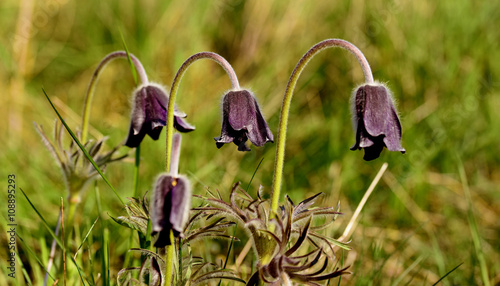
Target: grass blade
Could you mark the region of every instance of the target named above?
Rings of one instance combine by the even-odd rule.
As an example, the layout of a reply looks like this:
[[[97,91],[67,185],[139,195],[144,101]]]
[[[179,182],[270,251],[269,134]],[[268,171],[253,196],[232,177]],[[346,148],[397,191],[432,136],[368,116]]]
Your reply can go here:
[[[433,286],[437,285],[440,282],[446,277],[454,271],[463,264],[463,262],[459,264],[448,272],[443,276],[436,282],[431,286]]]
[[[76,259],[76,257],[78,253],[78,252],[81,248],[89,236],[97,222],[99,218],[98,216],[87,233],[80,245],[77,249],[75,255],[74,254],[74,259]]]
[[[57,244],[62,248],[63,246],[61,241],[55,234],[48,224],[44,218],[30,200],[25,193],[21,187],[20,189],[21,193],[22,193],[32,208],[37,214],[42,221],[43,224],[50,234],[55,241],[56,239]]]
[[[108,277],[109,271],[109,267],[108,262],[109,264],[108,252],[109,244],[108,240],[109,236],[106,221],[101,219],[101,233],[100,237],[102,248],[101,255],[100,257],[101,261],[102,285],[109,285]],[[100,216],[102,214],[102,210],[100,194],[97,184],[95,184],[94,189],[95,189],[97,210]]]
[[[229,259],[230,253],[232,249],[233,244],[235,239],[236,229],[237,231],[237,224],[238,226],[237,222],[235,226],[234,225],[234,230],[232,238],[230,242],[230,243],[226,257],[223,267],[223,269],[226,269],[227,263]],[[220,286],[222,282],[222,278],[217,285]],[[262,162],[262,161],[263,160],[259,161]],[[260,167],[260,162],[259,165]],[[253,180],[253,175],[252,178]],[[258,167],[257,168],[258,170]]]
[[[422,261],[424,257],[422,256],[420,256],[402,273],[401,274],[392,284],[394,286],[399,284],[406,275]]]
[[[474,214],[472,200],[466,175],[464,168],[462,163],[460,161],[459,168],[459,172],[460,178],[462,182],[464,192],[468,205],[468,211],[467,216],[474,246],[476,254],[479,264],[483,285],[488,286],[490,285],[488,270],[481,244],[481,240],[476,219]]]
[[[253,180],[255,175],[264,159],[264,156],[260,161],[253,174],[252,175],[252,176],[249,182],[245,191],[248,192],[249,186],[250,188],[251,183]]]
[[[16,235],[23,244],[24,246],[28,251],[36,260],[41,267],[42,267],[45,272],[47,272],[47,270],[45,266],[42,262],[33,251],[27,244],[19,233],[16,233]],[[49,272],[49,277],[54,281],[56,280]]]
[[[127,55],[128,62],[133,76],[135,84],[137,85],[138,81],[137,78],[137,74],[136,70],[129,53],[124,37],[122,32],[121,29],[119,30],[122,41],[123,46],[125,51]]]
[[[94,161],[90,155],[67,124],[62,117],[52,102],[44,89],[42,87],[42,90],[47,99],[68,132],[84,154],[85,156],[94,167],[95,169],[115,194],[123,205],[125,205],[124,201],[122,199],[114,188],[109,181],[105,176],[101,170]]]
[[[43,224],[48,231],[52,237],[54,239],[61,249],[63,249],[63,245],[61,241],[55,234],[50,227],[44,218],[29,199],[25,193],[22,189],[23,188],[19,188],[19,189],[26,199],[30,205],[37,214],[41,220],[42,220]],[[78,271],[83,285],[85,285],[83,279],[86,275],[81,272],[81,269],[74,259],[71,256],[71,260],[76,267]]]

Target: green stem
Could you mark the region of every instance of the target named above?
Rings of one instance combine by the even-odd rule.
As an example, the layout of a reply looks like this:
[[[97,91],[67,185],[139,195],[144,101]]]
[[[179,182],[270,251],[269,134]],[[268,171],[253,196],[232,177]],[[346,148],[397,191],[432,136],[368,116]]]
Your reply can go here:
[[[177,73],[173,81],[170,92],[167,112],[166,129],[166,163],[167,173],[171,172],[170,171],[170,165],[172,158],[172,141],[174,132],[173,128],[174,118],[174,108],[176,96],[179,86],[181,80],[184,74],[190,65],[196,61],[202,59],[209,59],[214,61],[220,65],[224,69],[228,75],[230,79],[233,90],[239,90],[240,88],[238,80],[236,75],[233,69],[229,63],[221,56],[215,53],[209,52],[201,52],[191,56],[182,64]]]
[[[182,281],[183,277],[183,272],[182,255],[182,240],[180,237],[178,240],[178,265],[179,277],[179,281]]]
[[[129,54],[125,51],[115,51],[105,56],[96,69],[93,74],[87,90],[86,96],[84,101],[84,105],[82,121],[82,132],[81,141],[86,143],[88,131],[89,119],[91,107],[91,103],[94,94],[97,81],[103,69],[108,63],[117,58],[128,58],[128,54],[129,55],[136,69],[140,76],[142,84],[148,84],[148,79],[146,74],[144,68],[140,62],[133,54]]]
[[[101,275],[102,285],[109,285],[109,251],[109,234],[107,226],[106,220],[101,220],[101,228],[100,239],[102,251],[100,256],[101,262]],[[101,203],[100,191],[98,187],[97,183],[95,183],[95,194],[97,210],[99,217],[103,218],[102,201]]]
[[[178,158],[176,160],[175,156],[178,156],[178,149],[176,154],[172,147],[173,146],[174,130],[173,126],[174,120],[174,108],[176,96],[182,77],[190,65],[196,61],[202,59],[209,59],[214,61],[220,65],[227,73],[230,79],[233,90],[239,90],[240,88],[237,77],[231,65],[221,56],[215,53],[209,52],[200,52],[189,57],[180,67],[173,81],[170,92],[167,111],[166,130],[166,169],[167,173],[172,173],[177,174]],[[170,234],[171,245],[166,246],[166,273],[165,278],[166,282],[165,285],[171,285],[173,269],[173,264],[175,253],[173,247],[174,238],[172,230]],[[180,135],[178,144],[180,145]]]
[[[140,158],[140,143],[136,148],[135,157],[134,176],[133,182],[134,190],[134,197],[137,198],[138,198],[139,194],[138,188],[139,176]]]
[[[139,196],[138,186],[139,178],[140,155],[140,144],[136,147],[135,154],[134,176],[133,180],[134,192],[134,198],[138,198]],[[125,256],[124,266],[127,267],[131,264],[132,254],[131,252],[127,252]],[[128,243],[129,245],[128,249],[132,248],[132,246],[134,239],[134,235],[136,231],[130,230],[130,235]],[[137,234],[138,232],[140,237],[140,231],[139,233],[137,230]]]
[[[285,148],[286,134],[290,104],[296,84],[301,73],[311,59],[318,53],[324,49],[334,47],[344,48],[354,55],[362,67],[366,83],[370,83],[374,82],[370,67],[366,59],[360,50],[352,44],[344,40],[338,39],[327,39],[315,45],[300,59],[292,73],[288,82],[283,100],[279,124],[279,128],[275,161],[274,176],[272,192],[272,202],[271,206],[273,212],[277,212],[283,173]]]
[[[165,257],[166,262],[165,277],[165,286],[172,285],[173,277],[173,265],[175,252],[174,249],[174,235],[172,229],[170,232],[170,238],[171,244],[166,246],[165,249],[165,253],[166,259]]]
[[[75,215],[76,207],[77,207],[79,203],[79,198],[76,202],[74,199],[70,198],[68,200],[69,204],[69,208],[67,220],[68,225],[73,225],[74,215]]]

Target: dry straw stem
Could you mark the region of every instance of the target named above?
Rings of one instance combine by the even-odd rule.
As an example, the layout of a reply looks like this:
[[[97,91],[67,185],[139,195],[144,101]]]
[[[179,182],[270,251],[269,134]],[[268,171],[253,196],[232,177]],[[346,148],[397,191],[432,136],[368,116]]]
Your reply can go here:
[[[56,248],[56,241],[57,240],[53,239],[51,247],[51,250],[49,255],[49,259],[47,265],[47,272],[46,272],[43,285],[46,286],[48,281],[49,273],[52,267],[54,261]],[[57,221],[55,233],[56,237],[59,233],[59,228],[61,223],[62,213],[59,213],[58,221]]]
[[[384,163],[372,182],[367,190],[364,195],[347,226],[342,236],[337,240],[341,242],[346,242],[352,234],[357,226],[358,222],[358,218],[363,208],[371,194],[382,177],[388,166],[388,163]]]
[[[252,247],[252,240],[248,240],[242,251],[240,253],[235,262],[234,269],[232,269],[236,271],[239,269],[245,258],[251,249]]]

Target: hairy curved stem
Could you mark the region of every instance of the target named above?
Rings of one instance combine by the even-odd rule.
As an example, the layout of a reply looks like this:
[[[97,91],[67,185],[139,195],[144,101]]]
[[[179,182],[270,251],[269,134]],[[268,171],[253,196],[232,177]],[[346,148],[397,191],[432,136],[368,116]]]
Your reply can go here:
[[[170,92],[167,111],[166,128],[166,169],[167,173],[177,173],[178,159],[172,157],[178,156],[178,149],[176,154],[176,152],[172,150],[174,130],[174,108],[177,91],[181,80],[184,74],[190,65],[200,59],[209,59],[214,61],[220,65],[227,73],[230,79],[233,90],[238,90],[240,87],[237,77],[231,65],[221,56],[215,53],[209,52],[200,52],[189,57],[180,67],[173,81]],[[173,270],[173,264],[175,252],[173,248],[173,243],[166,246],[166,258],[165,285],[171,285]],[[174,240],[173,233],[171,230],[170,236],[172,243]],[[180,145],[180,135],[179,140],[175,145]]]
[[[236,74],[233,69],[231,65],[221,56],[215,53],[209,52],[201,52],[191,56],[182,64],[177,73],[173,81],[170,92],[167,112],[166,129],[166,163],[167,173],[171,172],[170,171],[170,164],[172,157],[172,140],[174,132],[173,128],[174,118],[174,107],[176,96],[179,86],[181,80],[184,74],[190,65],[198,60],[203,59],[209,59],[214,61],[220,65],[224,69],[228,75],[230,79],[233,90],[239,90],[240,88],[238,80]]]
[[[125,51],[115,51],[105,56],[96,69],[93,74],[87,90],[86,96],[84,101],[84,105],[82,121],[82,132],[81,141],[85,143],[87,139],[90,111],[91,107],[91,103],[97,82],[98,79],[104,67],[110,62],[115,59],[120,58],[128,58],[128,54],[129,55],[140,77],[142,85],[148,83],[148,79],[144,68],[141,63],[133,54],[129,54]]]
[[[368,84],[374,82],[370,67],[366,59],[360,50],[352,44],[344,40],[338,39],[327,39],[315,45],[305,53],[303,57],[300,59],[292,73],[288,82],[283,100],[279,124],[279,128],[275,161],[274,176],[272,194],[272,203],[271,207],[273,212],[277,211],[280,193],[284,163],[285,144],[286,134],[290,104],[296,84],[301,73],[309,61],[318,53],[324,49],[334,47],[339,47],[345,49],[355,56],[360,64],[364,74],[365,80]]]

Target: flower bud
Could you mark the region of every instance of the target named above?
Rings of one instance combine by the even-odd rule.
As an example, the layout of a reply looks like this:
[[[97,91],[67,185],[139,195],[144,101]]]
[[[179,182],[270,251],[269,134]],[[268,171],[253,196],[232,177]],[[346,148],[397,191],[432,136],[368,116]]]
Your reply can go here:
[[[170,237],[170,231],[172,230],[175,237],[181,237],[185,226],[188,220],[190,207],[191,194],[190,185],[188,179],[183,176],[172,176],[168,174],[163,174],[158,177],[153,195],[151,208],[152,212],[152,235],[159,234],[154,246],[161,247],[172,244]]]
[[[134,92],[133,105],[131,117],[131,122],[128,136],[126,140],[125,145],[132,148],[139,146],[139,145],[147,134],[154,140],[158,140],[162,127],[166,125],[166,117],[168,102],[168,93],[162,86],[149,83],[149,84],[141,86]],[[183,120],[187,115],[176,108],[174,110],[174,127],[180,132],[189,132],[194,130],[195,128]]]
[[[354,130],[356,131],[356,142],[351,148],[351,150],[364,149],[365,151],[364,159],[368,161],[378,158],[384,146],[390,151],[399,151],[405,154],[405,150],[401,145],[402,128],[395,108],[393,100],[388,89],[383,84],[376,84],[374,85],[366,84],[359,87],[353,95],[352,105]]]
[[[221,136],[215,138],[217,147],[221,148],[224,144],[232,142],[237,145],[239,151],[251,151],[245,144],[248,139],[256,146],[262,146],[268,142],[273,142],[274,138],[266,122],[261,113],[256,100],[253,94],[246,90],[240,90],[236,91],[231,91],[226,94],[223,99],[223,118]]]

